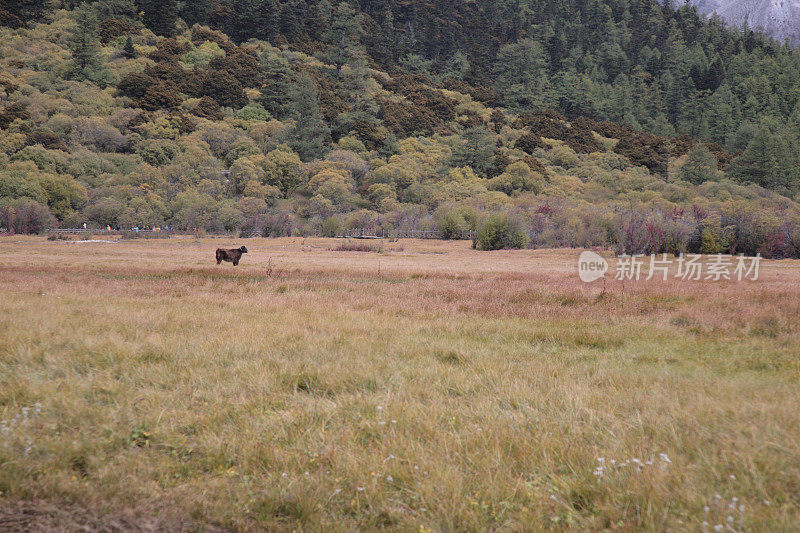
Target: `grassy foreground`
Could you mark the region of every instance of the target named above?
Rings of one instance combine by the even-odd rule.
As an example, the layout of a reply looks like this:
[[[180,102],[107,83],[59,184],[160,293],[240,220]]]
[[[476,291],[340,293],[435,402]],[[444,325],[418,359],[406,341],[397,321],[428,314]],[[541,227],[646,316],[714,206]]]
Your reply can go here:
[[[339,243],[322,239],[168,240],[73,244],[21,237],[0,238],[0,420],[7,421],[0,435],[0,529],[119,527],[123,529],[370,529],[384,527],[406,530],[565,529],[673,530],[796,531],[800,523],[800,261],[765,262],[757,282],[618,282],[582,284],[576,274],[577,251],[472,251],[467,242],[384,242],[384,253],[333,251]],[[214,265],[215,247],[245,244],[250,251],[238,267]]]

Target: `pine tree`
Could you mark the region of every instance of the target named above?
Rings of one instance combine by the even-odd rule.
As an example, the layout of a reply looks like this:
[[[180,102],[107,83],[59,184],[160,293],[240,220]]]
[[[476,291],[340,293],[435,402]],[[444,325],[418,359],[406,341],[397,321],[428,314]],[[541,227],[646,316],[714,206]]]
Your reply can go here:
[[[797,152],[797,147],[793,140],[790,132],[781,132],[773,134],[767,126],[761,125],[759,129],[742,154],[733,159],[728,169],[731,175],[745,181],[749,181],[769,189],[798,189]]]
[[[365,121],[376,125],[380,122],[376,116],[379,108],[372,94],[372,90],[369,86],[372,81],[367,71],[368,64],[365,54],[358,51],[354,51],[346,69],[343,70],[343,81],[345,98],[349,107],[348,111],[339,115],[337,119],[339,130],[342,134],[347,134],[357,122]]]
[[[289,108],[291,87],[293,82],[293,74],[287,62],[281,57],[265,52],[261,59],[262,71],[264,82],[260,90],[261,96],[258,101],[266,109],[276,118],[282,119],[292,112]]]
[[[310,15],[306,24],[307,30],[311,39],[317,41],[321,41],[324,37],[326,32],[330,27],[332,18],[333,8],[331,4],[328,0],[321,0],[313,5],[310,10]]]
[[[302,72],[296,85],[290,93],[292,114],[294,124],[289,133],[289,144],[304,162],[323,156],[330,138],[330,131],[319,108],[318,89],[316,83],[307,72]]]
[[[135,48],[133,44],[132,37],[128,36],[126,40],[125,44],[123,48],[123,54],[125,58],[133,59],[137,57],[137,53]]]
[[[495,86],[501,94],[505,105],[516,110],[523,110],[535,107],[543,101],[545,88],[547,84],[546,71],[546,61],[542,47],[539,42],[528,39],[524,39],[512,44],[507,45],[501,48],[497,56]]]
[[[360,47],[364,32],[362,25],[364,15],[358,14],[348,2],[342,2],[337,7],[329,29],[325,35],[324,40],[330,46],[324,58],[335,65],[339,74],[342,68],[348,61],[354,50]]]
[[[706,103],[708,110],[707,114],[709,126],[709,138],[716,143],[723,144],[728,135],[737,130],[738,126],[741,121],[741,107],[740,103],[727,84],[723,84],[709,97]]]
[[[84,4],[74,10],[73,14],[76,24],[75,28],[69,42],[73,58],[69,70],[70,78],[82,81],[88,80],[102,86],[108,83],[108,73],[101,61],[98,40],[98,21],[92,5]]]
[[[707,181],[716,181],[721,177],[721,173],[717,169],[717,160],[704,144],[698,143],[688,154],[685,162],[680,168],[678,172],[678,178],[693,184],[701,184]]]

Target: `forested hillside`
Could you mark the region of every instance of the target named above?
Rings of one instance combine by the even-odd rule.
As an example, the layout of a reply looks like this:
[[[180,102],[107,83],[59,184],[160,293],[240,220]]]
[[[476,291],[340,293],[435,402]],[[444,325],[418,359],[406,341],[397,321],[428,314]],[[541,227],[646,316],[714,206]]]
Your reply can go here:
[[[173,226],[272,235],[313,233],[336,234],[348,229],[438,229],[447,237],[458,237],[492,223],[511,238],[494,245],[613,246],[628,252],[683,251],[755,253],[778,257],[800,254],[799,195],[800,55],[754,32],[741,33],[700,17],[694,9],[645,1],[535,2],[378,2],[342,3],[265,0],[195,2],[104,0],[92,3],[63,2],[64,11],[37,0],[0,3],[0,118],[0,225],[10,231],[37,231],[49,225]]]

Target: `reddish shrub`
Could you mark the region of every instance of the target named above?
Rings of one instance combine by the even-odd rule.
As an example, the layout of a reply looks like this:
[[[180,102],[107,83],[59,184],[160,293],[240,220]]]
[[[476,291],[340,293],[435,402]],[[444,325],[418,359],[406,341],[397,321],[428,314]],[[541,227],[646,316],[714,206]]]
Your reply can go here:
[[[117,86],[118,93],[121,95],[136,99],[142,98],[150,87],[156,83],[156,79],[146,74],[138,73],[129,73],[120,80]]]
[[[525,134],[516,141],[514,147],[523,151],[531,155],[537,148],[546,148],[546,146],[542,139],[539,135],[530,132]]]
[[[137,25],[132,21],[128,19],[115,19],[111,18],[100,21],[99,30],[99,35],[100,41],[104,44],[120,36],[134,33],[138,31]]]
[[[34,130],[27,135],[26,142],[27,145],[41,145],[46,148],[50,149],[67,151],[68,149],[63,143],[59,135],[49,131],[43,130]]]
[[[209,69],[226,72],[235,78],[244,87],[258,87],[261,83],[261,76],[258,58],[254,51],[244,48],[235,48],[224,56],[217,56],[213,58],[209,64]]]
[[[507,120],[504,113],[499,109],[494,109],[490,117],[490,120],[493,125],[494,132],[499,134],[503,126],[507,125]]]
[[[152,111],[160,109],[165,109],[176,108],[181,104],[182,100],[179,94],[179,88],[173,83],[166,81],[158,81],[152,85],[146,90],[144,95],[136,103],[144,109]]]
[[[429,109],[408,103],[395,102],[379,97],[377,100],[380,106],[379,116],[383,120],[386,127],[398,135],[427,134],[431,134],[436,127],[440,122],[439,118]]]
[[[195,116],[215,121],[223,120],[224,116],[218,103],[214,99],[204,95],[200,100],[197,105],[193,107],[191,111]]]
[[[15,102],[8,105],[0,111],[0,128],[6,128],[17,119],[26,120],[30,118],[30,114],[23,105]]]

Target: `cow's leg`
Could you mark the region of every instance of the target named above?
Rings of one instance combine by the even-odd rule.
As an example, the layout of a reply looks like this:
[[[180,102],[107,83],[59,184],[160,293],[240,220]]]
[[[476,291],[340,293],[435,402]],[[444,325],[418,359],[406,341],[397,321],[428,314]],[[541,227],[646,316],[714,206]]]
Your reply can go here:
[[[238,260],[233,260],[233,266],[237,266],[238,264]]]
[[[221,258],[217,258],[216,264],[219,265],[221,264],[222,260]]]

